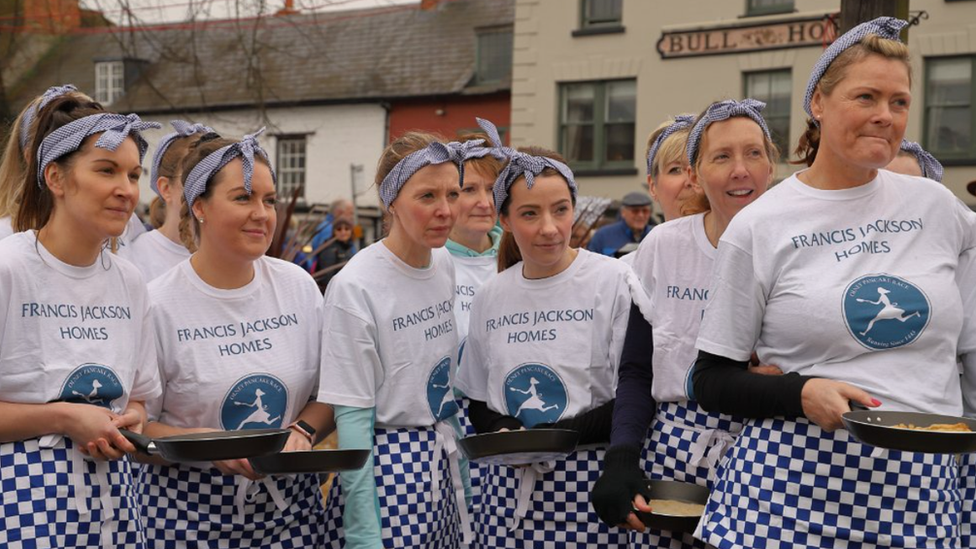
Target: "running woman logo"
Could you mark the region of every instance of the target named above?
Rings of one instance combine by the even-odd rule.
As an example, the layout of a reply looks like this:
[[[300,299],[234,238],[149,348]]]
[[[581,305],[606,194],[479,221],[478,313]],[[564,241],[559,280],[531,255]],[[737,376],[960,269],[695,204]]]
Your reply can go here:
[[[459,410],[455,400],[450,379],[451,357],[446,355],[432,369],[427,382],[427,398],[431,413],[436,421],[440,421],[455,415]]]
[[[539,424],[554,423],[559,420],[566,408],[568,399],[565,385],[556,373],[544,364],[528,363],[519,366],[505,378],[505,399],[509,414],[517,419],[525,426],[529,428]]]
[[[121,412],[121,408],[112,403],[124,395],[124,389],[118,377],[112,369],[103,365],[88,363],[78,367],[67,378],[61,389],[59,400],[67,402],[91,404],[112,410],[117,413]]]
[[[895,348],[910,344],[921,335],[928,323],[930,316],[930,304],[926,295],[916,286],[902,279],[888,275],[880,274],[865,276],[856,280],[846,289],[843,299],[843,312],[849,332],[862,346],[874,350],[882,350]]]
[[[221,410],[221,427],[225,430],[268,428],[280,428],[283,423],[288,401],[288,389],[281,380],[269,374],[263,373],[246,376],[235,382],[224,398]]]

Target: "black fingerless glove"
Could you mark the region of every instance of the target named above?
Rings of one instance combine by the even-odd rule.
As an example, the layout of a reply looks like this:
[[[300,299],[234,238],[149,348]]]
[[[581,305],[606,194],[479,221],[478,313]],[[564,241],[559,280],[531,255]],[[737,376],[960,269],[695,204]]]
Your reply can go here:
[[[591,494],[591,501],[595,511],[602,521],[612,527],[625,523],[629,514],[633,511],[633,498],[640,493],[646,498],[650,497],[646,479],[639,465],[640,449],[634,446],[613,446],[605,453],[603,473],[594,485]]]

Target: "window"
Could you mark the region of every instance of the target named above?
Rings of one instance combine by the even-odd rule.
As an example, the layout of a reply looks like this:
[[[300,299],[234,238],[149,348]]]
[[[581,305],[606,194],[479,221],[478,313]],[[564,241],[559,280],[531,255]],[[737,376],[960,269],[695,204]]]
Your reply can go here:
[[[305,192],[304,186],[306,179],[306,136],[282,136],[277,138],[277,158],[276,165],[278,182],[278,195],[285,200],[290,200],[296,188],[301,187],[299,198],[304,198]]]
[[[779,162],[785,162],[789,154],[789,142],[791,99],[791,69],[782,70],[746,73],[744,91],[745,96],[765,102],[767,106],[762,113],[775,143],[780,151]]]
[[[109,61],[95,63],[96,79],[96,101],[104,105],[109,105],[118,99],[124,92],[124,61]]]
[[[772,14],[789,13],[794,11],[794,0],[747,0],[747,8],[746,15],[750,16],[767,15]]]
[[[560,131],[560,149],[574,169],[591,170],[608,170],[634,167],[636,96],[636,80],[618,80],[614,81],[561,84]]]
[[[620,27],[622,23],[622,0],[581,0],[581,28],[608,27]]]
[[[953,57],[955,58],[926,59],[926,78],[924,128],[924,147],[942,160],[976,159],[976,149],[974,145],[973,134],[976,123],[973,110],[974,94],[972,79],[976,57]]]
[[[477,34],[477,51],[476,55],[477,61],[476,84],[494,83],[511,80],[512,66],[513,36],[511,27],[497,29],[479,30]]]

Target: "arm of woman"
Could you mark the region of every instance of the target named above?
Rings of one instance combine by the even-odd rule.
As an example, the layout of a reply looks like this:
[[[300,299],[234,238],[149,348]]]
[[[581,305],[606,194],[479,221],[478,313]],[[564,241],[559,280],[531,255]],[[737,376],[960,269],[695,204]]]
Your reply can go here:
[[[61,434],[71,439],[82,453],[87,454],[92,444],[100,447],[99,438],[105,444],[118,448],[129,443],[118,431],[114,421],[120,416],[103,407],[80,403],[57,402],[38,404],[0,402],[0,442],[9,442],[41,437],[46,435]],[[107,455],[94,455],[99,459],[120,459],[124,452],[111,449]]]
[[[360,408],[345,406],[335,406],[335,421],[338,427],[339,449],[369,449],[370,453],[365,466],[359,470],[342,472],[340,477],[344,501],[342,514],[345,536],[345,541],[347,549],[382,549],[380,511],[375,478],[373,453],[375,426],[375,408]]]
[[[305,451],[310,450],[323,439],[336,429],[333,406],[315,401],[309,401],[295,419],[295,421],[304,421],[316,430],[313,440],[309,440],[306,436],[293,429],[283,451]]]

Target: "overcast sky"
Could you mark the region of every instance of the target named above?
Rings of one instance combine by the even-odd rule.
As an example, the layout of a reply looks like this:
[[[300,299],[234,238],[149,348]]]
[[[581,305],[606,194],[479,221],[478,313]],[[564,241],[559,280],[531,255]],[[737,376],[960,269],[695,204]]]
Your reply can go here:
[[[126,24],[125,7],[130,6],[135,20],[138,24],[178,22],[193,19],[217,19],[264,14],[272,14],[284,6],[285,0],[82,0],[82,6],[100,11],[111,20],[119,24]],[[354,9],[412,3],[416,3],[420,0],[293,0],[295,8],[304,13]]]

